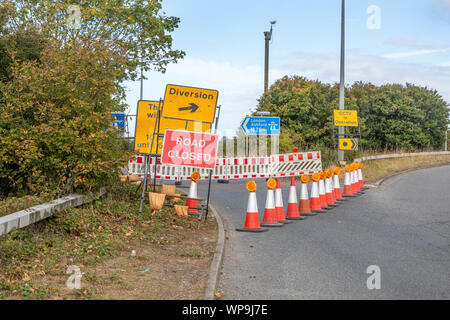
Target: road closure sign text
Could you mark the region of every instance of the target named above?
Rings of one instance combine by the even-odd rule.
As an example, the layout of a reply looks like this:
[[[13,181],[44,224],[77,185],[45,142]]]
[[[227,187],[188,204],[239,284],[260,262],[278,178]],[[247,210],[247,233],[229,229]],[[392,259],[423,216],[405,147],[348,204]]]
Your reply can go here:
[[[165,164],[195,167],[213,169],[215,166],[219,139],[217,135],[199,132],[195,132],[175,130],[171,130],[167,129],[165,133],[161,161],[161,163]]]
[[[353,126],[357,127],[358,126],[358,122],[357,111],[355,110],[334,110],[334,125],[337,126]]]

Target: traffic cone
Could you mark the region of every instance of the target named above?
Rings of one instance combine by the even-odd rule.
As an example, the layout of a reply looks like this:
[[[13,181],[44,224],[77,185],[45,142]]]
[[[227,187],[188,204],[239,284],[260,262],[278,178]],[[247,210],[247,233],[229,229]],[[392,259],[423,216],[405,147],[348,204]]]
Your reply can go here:
[[[188,198],[186,199],[186,203],[185,205],[189,207],[188,209],[188,213],[198,213],[197,204],[197,186],[196,181],[192,180],[191,179],[191,183],[188,195]]]
[[[330,207],[328,207],[328,204],[326,198],[326,193],[324,180],[326,175],[326,173],[322,171],[320,174],[320,180],[318,181],[319,185],[319,196],[321,204],[322,209],[330,209]]]
[[[359,195],[361,194],[359,188],[359,183],[358,181],[356,169],[357,169],[357,163],[353,162],[351,166],[352,168],[352,172],[351,170],[352,176],[352,191],[354,195]]]
[[[290,183],[288,202],[286,218],[288,220],[302,220],[305,218],[300,216],[297,198],[295,179],[293,175],[291,178],[291,185]]]
[[[261,226],[266,227],[279,227],[283,226],[283,224],[278,222],[277,214],[275,208],[274,189],[276,186],[276,182],[274,179],[270,178],[267,182],[268,190],[267,194],[265,207],[263,220],[261,224]]]
[[[323,213],[327,211],[322,210],[322,209],[319,192],[319,186],[320,174],[315,172],[312,176],[312,185],[311,189],[310,206],[312,212],[311,214],[301,213],[305,215],[314,215],[317,213]],[[303,188],[303,183],[302,186]]]
[[[332,170],[330,169],[326,171],[326,177],[324,182],[325,184],[325,189],[327,205],[331,207],[335,207],[335,199],[333,199],[333,190],[331,184],[331,182]]]
[[[307,175],[302,175],[301,178],[301,183],[302,181],[301,188],[299,206],[299,212],[301,215],[308,216],[312,216],[317,215],[317,213],[313,213],[311,210],[309,198],[308,191],[307,183],[309,182],[309,176]]]
[[[284,223],[285,224],[292,223],[292,221],[287,221],[285,217],[283,200],[282,197],[281,183],[279,178],[278,177],[276,181],[275,198],[275,208],[277,215],[278,222]]]
[[[253,181],[249,181],[246,185],[247,190],[249,191],[249,196],[246,216],[244,228],[236,228],[236,231],[249,232],[263,232],[269,230],[260,227],[259,220],[259,215],[257,206],[256,193],[256,183]]]
[[[358,174],[358,178],[360,186],[360,189],[363,191],[367,190],[369,188],[365,186],[364,185],[362,173],[362,167],[365,165],[362,163],[363,162],[359,163]]]
[[[334,194],[337,202],[339,202],[345,200],[342,196],[340,187],[339,176],[341,169],[340,167],[336,167],[333,171],[334,172],[333,181]]]
[[[361,182],[359,178],[360,172],[360,163],[358,162],[356,163],[355,164],[355,177],[357,190],[359,194],[363,194],[366,192],[361,189]]]
[[[344,188],[343,197],[354,197],[352,189],[352,182],[351,169],[350,165],[346,165],[345,168],[344,184]]]

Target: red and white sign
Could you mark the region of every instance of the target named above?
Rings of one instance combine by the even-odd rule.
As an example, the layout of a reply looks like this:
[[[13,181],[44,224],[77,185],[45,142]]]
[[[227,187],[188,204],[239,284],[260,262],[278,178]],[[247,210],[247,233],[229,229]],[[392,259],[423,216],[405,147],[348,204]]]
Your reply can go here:
[[[193,132],[167,129],[165,132],[164,141],[162,151],[161,163],[166,164],[214,169],[216,163],[216,159],[219,139],[217,135],[198,132]]]

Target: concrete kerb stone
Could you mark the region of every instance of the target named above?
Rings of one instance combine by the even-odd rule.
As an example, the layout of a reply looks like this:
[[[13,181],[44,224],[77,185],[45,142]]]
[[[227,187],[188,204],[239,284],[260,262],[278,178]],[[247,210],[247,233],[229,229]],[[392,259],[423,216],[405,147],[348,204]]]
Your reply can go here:
[[[0,236],[7,234],[12,231],[28,226],[51,216],[55,213],[69,207],[76,207],[84,204],[104,195],[107,192],[102,188],[100,192],[94,196],[77,194],[73,194],[51,201],[53,202],[38,205],[1,217],[0,218]]]
[[[219,273],[222,263],[224,254],[225,242],[225,230],[223,222],[222,217],[218,210],[210,203],[209,205],[209,209],[213,214],[216,219],[218,226],[218,238],[215,252],[210,268],[207,283],[205,290],[205,300],[214,300],[216,286],[218,281]]]

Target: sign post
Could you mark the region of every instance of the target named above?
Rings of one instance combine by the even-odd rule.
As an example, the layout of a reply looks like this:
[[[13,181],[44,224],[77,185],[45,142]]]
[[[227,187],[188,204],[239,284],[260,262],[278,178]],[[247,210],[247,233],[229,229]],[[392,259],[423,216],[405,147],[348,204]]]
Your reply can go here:
[[[207,134],[204,132],[211,132],[214,121],[216,120],[216,126],[215,131],[217,131],[217,126],[218,116],[215,118],[218,96],[218,91],[216,90],[184,86],[168,84],[165,91],[164,100],[156,101],[148,101],[142,100],[138,101],[135,137],[135,152],[145,154],[145,169],[144,184],[139,213],[140,218],[148,177],[149,160],[153,155],[155,160],[154,171],[154,188],[156,188],[156,178],[158,157],[160,161],[169,161],[168,156],[174,160],[179,159],[174,152],[164,154],[162,151],[165,143],[161,143],[159,138],[166,137],[166,132],[168,132],[168,137],[175,137],[174,131],[190,132],[196,135],[205,135],[206,140]],[[179,157],[185,162],[189,159],[183,158],[187,155],[182,152]],[[206,164],[208,158],[213,156],[207,154],[203,160]],[[173,141],[168,141],[165,150],[167,150]],[[210,170],[209,179],[211,181],[211,174],[214,166]],[[209,180],[208,196],[209,202],[210,184]],[[200,167],[198,163],[189,165]],[[217,135],[211,135],[217,138],[213,138],[218,142]],[[189,157],[196,154],[197,153],[189,153]],[[180,144],[173,146],[179,149]],[[214,165],[215,161],[216,154],[214,154]],[[217,144],[214,151],[217,152]],[[193,160],[198,161],[197,157]],[[179,165],[183,164],[173,163]]]
[[[335,144],[335,138],[334,136],[335,132],[334,128],[338,127],[339,130],[337,142],[338,142],[336,150],[338,154],[341,151],[357,151],[360,147],[362,153],[361,137],[361,133],[359,119],[358,114],[356,110],[340,110],[334,110],[333,115],[332,131],[333,135],[333,144]],[[345,127],[358,127],[358,132],[356,135],[359,136],[359,140],[355,138],[350,138],[347,136],[356,136],[353,134],[345,134]]]

